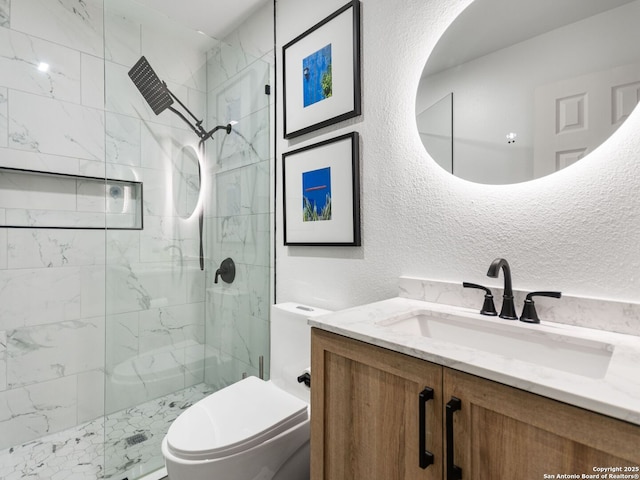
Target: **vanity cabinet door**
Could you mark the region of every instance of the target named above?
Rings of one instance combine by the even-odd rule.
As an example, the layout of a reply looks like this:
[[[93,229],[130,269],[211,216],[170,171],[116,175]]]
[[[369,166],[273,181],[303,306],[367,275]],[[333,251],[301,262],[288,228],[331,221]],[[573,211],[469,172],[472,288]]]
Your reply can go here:
[[[311,480],[328,480],[363,479],[370,480],[433,480],[442,478],[442,433],[440,416],[442,407],[442,367],[405,355],[316,329],[312,329],[311,446]],[[424,448],[433,454],[433,464],[425,466],[427,456],[421,455],[420,422],[420,409],[424,411]],[[433,390],[433,399],[430,394],[426,387]]]
[[[460,399],[460,409],[453,412],[453,464],[461,469],[461,478],[471,480],[508,479],[537,480],[547,478],[635,478],[631,477],[598,477],[595,467],[633,467],[626,473],[633,475],[640,472],[632,468],[640,465],[640,427],[475,376],[443,368],[443,388],[445,405],[455,398]],[[558,474],[573,474],[579,477],[559,477]],[[447,478],[447,465],[451,463],[445,460],[445,478]],[[442,422],[447,422],[445,409]]]

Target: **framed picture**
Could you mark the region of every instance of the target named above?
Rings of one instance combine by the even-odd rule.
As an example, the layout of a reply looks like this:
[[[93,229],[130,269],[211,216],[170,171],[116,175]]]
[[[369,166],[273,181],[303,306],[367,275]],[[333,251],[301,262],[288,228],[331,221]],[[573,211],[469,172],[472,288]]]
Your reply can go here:
[[[359,136],[357,131],[282,154],[283,185],[284,245],[360,246],[359,165]]]
[[[284,117],[284,138],[292,138],[361,114],[360,45],[360,2],[354,0],[338,10],[284,46],[282,51],[283,67]]]

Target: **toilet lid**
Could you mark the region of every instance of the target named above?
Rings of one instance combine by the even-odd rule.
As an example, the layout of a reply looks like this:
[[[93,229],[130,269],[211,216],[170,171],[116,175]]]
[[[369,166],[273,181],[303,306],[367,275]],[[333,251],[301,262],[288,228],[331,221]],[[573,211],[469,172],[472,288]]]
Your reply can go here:
[[[256,377],[249,377],[204,398],[183,412],[171,425],[167,434],[167,445],[174,455],[188,459],[212,459],[230,455],[246,450],[267,440],[307,420],[308,416],[308,404],[296,397],[278,388],[270,382],[266,382]]]

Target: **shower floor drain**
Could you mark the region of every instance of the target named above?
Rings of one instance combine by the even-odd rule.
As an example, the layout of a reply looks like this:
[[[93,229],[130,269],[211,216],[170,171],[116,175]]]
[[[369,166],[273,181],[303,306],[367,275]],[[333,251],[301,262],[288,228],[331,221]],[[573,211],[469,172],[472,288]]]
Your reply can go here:
[[[125,439],[128,445],[131,446],[141,443],[147,440],[149,438],[143,433],[137,433]]]

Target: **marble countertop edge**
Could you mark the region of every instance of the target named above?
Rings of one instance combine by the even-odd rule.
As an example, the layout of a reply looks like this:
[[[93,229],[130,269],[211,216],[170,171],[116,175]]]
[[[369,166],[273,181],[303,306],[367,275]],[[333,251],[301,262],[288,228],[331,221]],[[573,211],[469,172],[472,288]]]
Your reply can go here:
[[[544,321],[538,328],[548,333],[573,334],[586,341],[596,341],[616,345],[603,378],[592,378],[511,358],[416,335],[392,332],[376,324],[399,314],[425,308],[438,312],[465,315],[473,319],[474,311],[464,307],[450,306],[400,297],[389,299],[312,318],[307,321],[311,326],[481,377],[635,424],[640,425],[640,378],[634,365],[640,365],[640,337]],[[519,322],[512,324],[517,328],[521,327]],[[506,321],[494,318],[489,321]],[[521,328],[532,328],[523,324]]]

